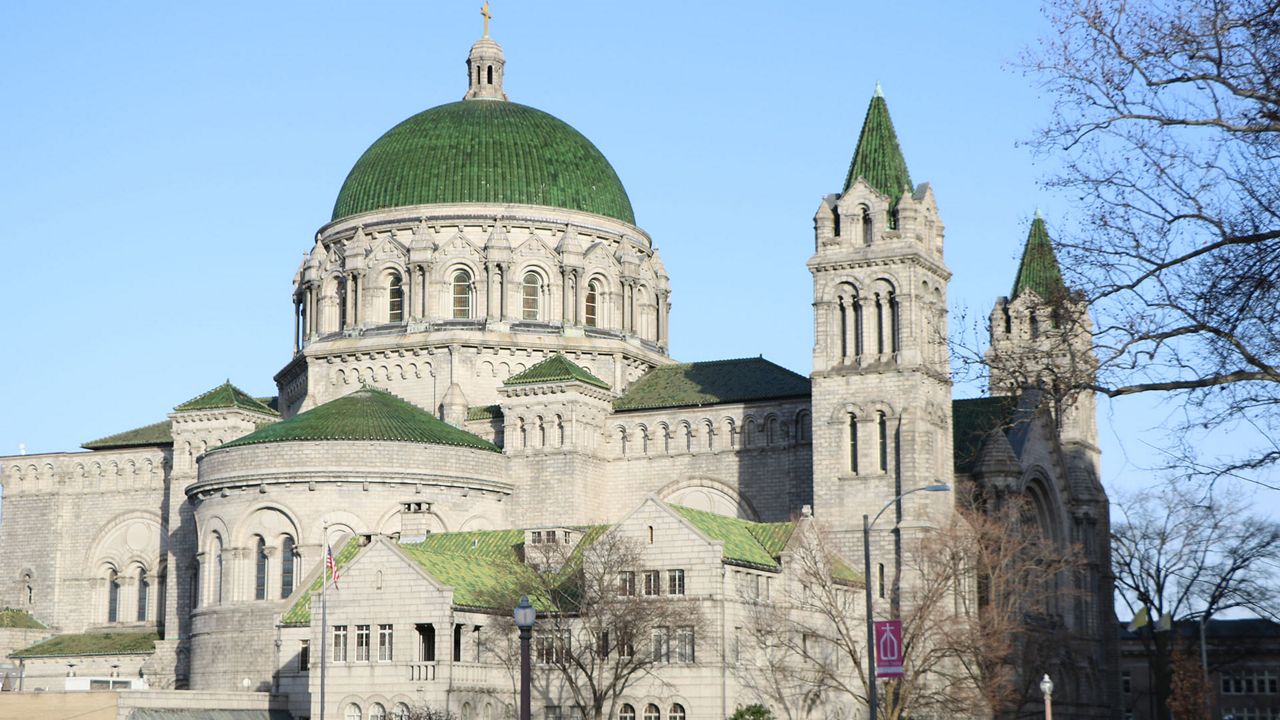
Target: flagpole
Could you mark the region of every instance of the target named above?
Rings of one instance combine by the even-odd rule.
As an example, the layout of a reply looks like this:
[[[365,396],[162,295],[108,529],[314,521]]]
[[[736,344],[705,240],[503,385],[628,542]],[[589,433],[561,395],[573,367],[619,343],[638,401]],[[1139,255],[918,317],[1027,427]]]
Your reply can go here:
[[[326,592],[328,569],[328,553],[327,522],[322,525],[322,551],[323,555],[321,563],[322,567],[322,614],[320,652],[320,683],[319,720],[325,720],[326,661],[327,657],[327,596]]]

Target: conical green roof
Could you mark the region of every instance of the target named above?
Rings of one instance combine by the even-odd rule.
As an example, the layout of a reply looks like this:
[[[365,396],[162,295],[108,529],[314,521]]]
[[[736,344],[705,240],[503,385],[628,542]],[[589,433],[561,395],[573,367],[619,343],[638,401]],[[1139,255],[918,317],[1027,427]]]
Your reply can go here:
[[[278,415],[277,411],[239,389],[228,381],[194,398],[175,407],[175,411],[226,409],[231,408],[238,408],[270,415]]]
[[[847,191],[859,177],[864,178],[871,187],[891,198],[895,206],[904,192],[910,192],[913,187],[905,161],[883,96],[878,87],[868,109],[854,155],[842,192]]]
[[[512,376],[505,381],[504,385],[516,385],[547,382],[566,382],[574,380],[605,389],[610,389],[610,385],[585,369],[571,361],[562,354],[556,353],[545,360],[536,364],[524,371]]]
[[[450,425],[410,403],[380,389],[366,387],[345,396],[316,407],[283,421],[265,426],[254,432],[225,444],[221,448],[255,444],[298,441],[388,441],[468,447],[500,453],[498,446],[473,434]]]
[[[1044,300],[1053,300],[1065,296],[1068,292],[1062,277],[1061,269],[1056,259],[1044,219],[1038,213],[1032,223],[1026,242],[1010,298],[1014,299],[1025,290],[1033,290]]]

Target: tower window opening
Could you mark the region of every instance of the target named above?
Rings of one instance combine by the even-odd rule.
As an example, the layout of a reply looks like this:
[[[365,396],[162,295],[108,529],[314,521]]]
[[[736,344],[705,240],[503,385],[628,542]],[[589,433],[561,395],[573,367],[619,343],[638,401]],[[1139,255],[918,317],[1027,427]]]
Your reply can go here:
[[[1003,320],[1004,333],[1009,335],[1012,331],[1012,318],[1007,303],[1001,303],[1001,309]]]
[[[875,303],[876,327],[877,354],[882,354],[885,352],[884,303],[881,295],[877,292]]]
[[[338,300],[339,328],[344,330],[347,326],[348,315],[347,308],[347,285],[345,280],[340,280],[338,284]]]
[[[878,594],[881,599],[885,598],[885,567],[883,563],[878,563]]]
[[[223,586],[224,570],[223,543],[220,535],[215,533],[214,538],[213,551],[215,564],[214,569],[213,583],[214,587],[214,600],[215,604],[221,604],[223,600]]]
[[[391,273],[388,285],[388,322],[399,322],[403,321],[403,309],[404,293],[401,276],[397,273]]]
[[[879,466],[881,472],[888,472],[888,426],[886,414],[880,411],[878,414]]]
[[[266,595],[268,566],[268,559],[265,539],[257,535],[256,542],[255,595],[255,600],[262,600],[266,599]]]
[[[858,473],[858,424],[857,417],[854,413],[849,413],[848,418],[849,452],[849,469],[854,474]]]
[[[119,605],[121,585],[116,571],[112,569],[108,576],[107,623],[116,623],[119,619]]]
[[[888,294],[888,301],[890,321],[890,342],[891,352],[895,353],[899,352],[900,346],[900,324],[899,320],[900,310],[898,301],[895,293],[891,291]]]
[[[540,308],[543,285],[542,279],[537,273],[529,272],[524,275],[522,286],[522,319],[528,321],[536,321],[540,319]]]
[[[853,304],[853,313],[854,317],[853,321],[854,331],[854,352],[856,357],[860,357],[864,354],[863,335],[863,309],[859,300],[855,296]]]
[[[848,310],[843,300],[840,300],[838,312],[839,316],[840,348],[840,357],[843,359],[848,357]]]
[[[872,244],[873,240],[874,225],[869,209],[863,207],[862,222],[863,243],[866,245]]]
[[[1030,334],[1032,338],[1037,338],[1040,333],[1039,321],[1037,313],[1034,310],[1030,312],[1029,318]]]
[[[841,217],[838,208],[832,207],[833,229],[833,235],[838,238],[841,234]]]
[[[492,85],[493,83],[493,68],[490,64],[487,68],[487,84]]]
[[[452,318],[457,319],[471,319],[472,313],[471,276],[466,270],[459,270],[453,275],[452,284]]]
[[[297,579],[296,574],[299,566],[295,541],[290,535],[285,535],[282,540],[281,551],[281,585],[280,598],[288,598],[292,593]]]

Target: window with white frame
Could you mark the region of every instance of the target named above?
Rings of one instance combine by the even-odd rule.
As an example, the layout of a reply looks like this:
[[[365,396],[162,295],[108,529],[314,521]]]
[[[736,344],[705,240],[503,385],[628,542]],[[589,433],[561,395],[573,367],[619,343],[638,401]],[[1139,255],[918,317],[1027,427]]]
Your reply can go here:
[[[345,715],[345,720],[363,720],[363,716],[361,707],[354,703],[350,703],[346,706]]]
[[[1277,694],[1280,690],[1280,681],[1275,670],[1247,669],[1222,674],[1222,693],[1229,695],[1252,694]]]
[[[634,571],[621,571],[619,574],[618,595],[623,596],[634,596],[636,593],[636,580]]]
[[[370,660],[370,655],[371,629],[370,625],[356,625],[356,655],[355,660],[358,662],[366,662]]]
[[[467,270],[458,270],[452,275],[452,319],[470,319],[472,315],[472,298],[471,275]]]
[[[654,662],[661,663],[669,663],[671,658],[670,649],[670,629],[663,626],[653,627],[651,632],[652,648],[652,655]]]
[[[644,596],[655,596],[661,594],[661,571],[645,571],[643,575]]]
[[[394,638],[393,631],[393,626],[389,624],[379,624],[378,661],[393,661],[393,642]]]
[[[671,595],[685,595],[685,571],[682,569],[672,569],[668,571],[668,587],[667,592]]]
[[[643,718],[643,720],[661,720],[661,712],[659,708],[656,704],[651,703],[646,706]]]
[[[541,301],[543,290],[543,280],[537,272],[528,272],[523,276],[522,289],[522,319],[528,321],[536,321],[541,319]]]
[[[332,648],[332,662],[346,662],[348,655],[348,648],[347,644],[348,638],[348,629],[346,625],[334,625],[332,633],[333,637]]]
[[[676,633],[676,661],[682,663],[693,663],[695,660],[695,639],[694,628],[691,626],[677,628]]]

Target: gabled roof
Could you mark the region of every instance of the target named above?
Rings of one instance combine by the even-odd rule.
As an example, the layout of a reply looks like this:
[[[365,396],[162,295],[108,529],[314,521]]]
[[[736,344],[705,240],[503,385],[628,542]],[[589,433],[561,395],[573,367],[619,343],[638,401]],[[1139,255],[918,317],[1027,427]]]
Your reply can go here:
[[[175,407],[174,411],[207,410],[237,408],[270,415],[279,415],[276,411],[267,405],[236,387],[228,381],[198,396]]]
[[[119,433],[85,443],[80,447],[90,450],[103,450],[136,447],[163,446],[171,446],[173,442],[170,420],[159,422]]]
[[[747,358],[666,365],[652,369],[632,384],[613,405],[618,411],[698,406],[703,405],[810,396],[810,384],[807,378],[762,358]]]
[[[968,473],[973,471],[981,455],[983,446],[992,431],[1010,427],[1013,423],[1018,400],[1010,395],[978,398],[953,400],[953,444],[954,468],[956,472]]]
[[[859,177],[864,178],[871,187],[889,197],[895,207],[904,192],[911,192],[913,185],[884,98],[877,85],[875,94],[871,100],[842,192],[847,192]]]
[[[218,449],[255,444],[297,441],[391,441],[466,447],[495,452],[501,452],[494,444],[471,433],[448,424],[414,405],[383,390],[368,386],[347,395],[316,407],[283,421],[267,425],[253,432],[223,445]]]
[[[507,379],[503,385],[517,385],[548,382],[559,382],[578,381],[604,389],[610,389],[610,385],[583,368],[574,363],[562,354],[556,353],[546,359]]]
[[[322,581],[328,579],[328,573],[324,563],[319,563],[317,568],[313,572],[314,576],[305,591],[297,595],[298,599],[281,615],[281,623],[287,625],[304,625],[310,623],[310,604],[312,596],[320,591]],[[352,538],[348,538],[337,550],[334,557],[334,561],[339,577],[340,586],[342,573],[361,549],[361,545]]]
[[[154,650],[154,645],[158,638],[156,632],[105,632],[61,635],[9,654],[14,658],[94,656],[137,654],[151,654]]]
[[[758,523],[669,503],[669,507],[710,538],[723,542],[723,560],[728,563],[776,571],[781,569],[778,558],[795,528],[795,524],[790,522],[774,523]]]
[[[474,406],[469,407],[466,418],[467,421],[491,420],[504,418],[500,405],[496,405]]]
[[[1065,297],[1068,291],[1063,279],[1060,267],[1056,258],[1044,219],[1037,212],[1029,231],[1015,281],[1009,299],[1014,299],[1026,290],[1034,290],[1044,301],[1054,301]]]

